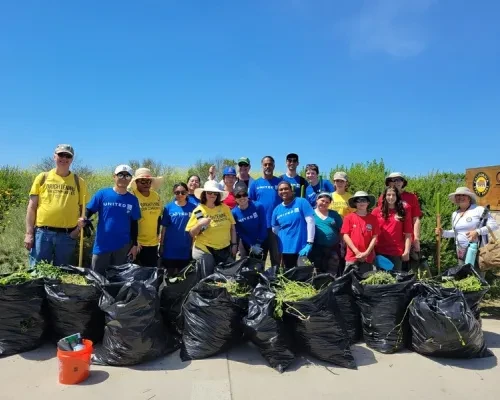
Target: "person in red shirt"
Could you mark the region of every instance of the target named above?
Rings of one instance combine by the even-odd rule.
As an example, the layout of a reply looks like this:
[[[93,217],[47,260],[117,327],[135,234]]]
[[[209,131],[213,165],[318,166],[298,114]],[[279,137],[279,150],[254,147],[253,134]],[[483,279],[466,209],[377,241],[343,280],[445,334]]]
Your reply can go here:
[[[228,196],[221,202],[225,204],[232,210],[237,205],[233,190],[237,177],[235,168],[231,167],[225,167],[223,171],[223,177],[224,187],[221,189],[228,192]]]
[[[394,265],[394,271],[401,271],[403,261],[408,261],[411,244],[411,238],[413,230],[411,216],[411,209],[409,205],[402,201],[400,191],[394,187],[387,187],[384,192],[382,205],[374,209],[372,213],[378,220],[380,230],[375,247],[375,251],[377,255],[381,255],[389,259]]]
[[[403,270],[411,270],[411,260],[419,260],[420,246],[420,232],[422,213],[418,199],[414,193],[408,192],[404,189],[409,183],[402,173],[398,172],[394,172],[385,178],[385,186],[395,187],[400,191],[402,200],[410,206],[413,229],[412,236],[412,245],[410,251],[410,262],[403,262]],[[378,202],[378,206],[382,206],[383,196],[380,196]]]
[[[375,270],[373,264],[375,257],[374,249],[379,231],[379,225],[376,217],[371,214],[367,211],[375,205],[375,197],[363,191],[357,191],[354,196],[349,199],[349,206],[356,209],[356,211],[345,216],[341,230],[341,233],[347,246],[346,259],[346,273],[353,269],[362,274]]]

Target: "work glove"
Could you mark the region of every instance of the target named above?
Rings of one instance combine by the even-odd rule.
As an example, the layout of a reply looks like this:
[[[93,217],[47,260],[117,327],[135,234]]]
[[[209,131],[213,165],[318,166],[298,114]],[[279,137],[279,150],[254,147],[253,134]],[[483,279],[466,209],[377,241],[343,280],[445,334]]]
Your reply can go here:
[[[257,256],[260,256],[262,254],[263,250],[260,245],[260,244],[256,243],[258,244],[252,245],[250,249],[250,253],[252,253]]]
[[[91,220],[89,219],[85,219],[85,225],[83,229],[84,233],[84,237],[88,238],[92,236],[94,229],[94,227]]]
[[[306,244],[306,246],[299,252],[299,256],[308,256],[312,249],[312,245],[310,244]]]

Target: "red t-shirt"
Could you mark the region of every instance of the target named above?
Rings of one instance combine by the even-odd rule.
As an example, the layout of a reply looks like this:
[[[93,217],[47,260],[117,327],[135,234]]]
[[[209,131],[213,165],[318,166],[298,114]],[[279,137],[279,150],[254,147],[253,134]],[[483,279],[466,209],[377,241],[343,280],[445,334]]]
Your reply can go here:
[[[233,193],[231,192],[229,192],[227,197],[221,202],[226,205],[231,209],[233,209],[237,204]]]
[[[383,217],[382,211],[380,207],[375,208],[371,213],[377,218],[380,230],[375,248],[375,253],[393,256],[400,256],[404,253],[405,234],[413,232],[411,213],[410,205],[406,204],[404,206],[406,212],[404,222],[396,218],[396,209],[389,210],[389,216],[387,220]]]
[[[377,218],[370,214],[365,216],[361,216],[354,212],[347,215],[344,218],[341,230],[341,234],[348,234],[353,243],[360,252],[366,251],[373,237],[379,234],[379,226]],[[355,254],[347,245],[346,261],[357,261]],[[366,262],[370,263],[374,262],[375,254],[374,250],[366,257]]]
[[[412,219],[414,218],[412,217],[417,217],[421,218],[423,214],[422,213],[419,203],[418,198],[414,193],[403,191],[401,194],[401,199],[405,202],[410,206],[411,210]],[[380,195],[379,199],[378,200],[378,206],[381,207],[382,205],[383,199],[383,195]]]

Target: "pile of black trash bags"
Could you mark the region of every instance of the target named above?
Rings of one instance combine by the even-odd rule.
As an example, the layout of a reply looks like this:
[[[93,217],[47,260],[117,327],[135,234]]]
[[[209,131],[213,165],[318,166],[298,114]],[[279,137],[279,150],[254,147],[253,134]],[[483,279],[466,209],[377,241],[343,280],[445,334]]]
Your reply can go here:
[[[388,355],[407,348],[426,356],[458,358],[475,358],[493,356],[485,344],[478,307],[489,286],[470,265],[448,269],[445,276],[463,278],[473,274],[480,279],[483,287],[480,292],[464,293],[456,289],[445,289],[436,283],[440,277],[427,281],[417,281],[413,274],[392,273],[397,283],[381,285],[366,285],[360,282],[365,278],[353,271],[339,278],[328,274],[317,274],[312,267],[297,267],[284,272],[286,279],[313,284],[318,293],[312,298],[295,302],[283,308],[283,317],[275,318],[277,271],[275,267],[265,270],[262,261],[246,257],[234,263],[217,265],[215,273],[199,281],[194,263],[188,266],[174,276],[165,276],[162,269],[143,267],[132,264],[110,266],[102,276],[88,269],[69,266],[63,267],[67,272],[83,275],[89,283],[85,286],[64,284],[59,281],[39,279],[22,284],[0,286],[0,355],[10,355],[35,349],[46,340],[57,342],[60,338],[79,332],[95,344],[92,363],[119,366],[129,366],[152,360],[180,348],[180,356],[183,361],[207,358],[224,352],[245,341],[252,342],[272,368],[283,373],[299,354],[306,354],[335,365],[351,369],[357,368],[351,349],[352,345],[362,340],[372,349]],[[212,283],[229,281],[241,283],[251,288],[248,297],[234,297],[223,287]]]

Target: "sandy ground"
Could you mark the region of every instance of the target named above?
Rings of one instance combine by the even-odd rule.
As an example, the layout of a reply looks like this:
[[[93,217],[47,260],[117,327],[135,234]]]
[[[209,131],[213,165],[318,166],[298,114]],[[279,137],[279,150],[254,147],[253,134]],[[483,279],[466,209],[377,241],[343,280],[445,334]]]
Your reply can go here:
[[[151,400],[166,399],[242,400],[265,399],[307,400],[340,398],[363,399],[405,400],[418,399],[500,399],[500,369],[497,365],[497,358],[500,354],[500,320],[485,319],[483,325],[487,344],[496,357],[468,360],[430,359],[409,351],[388,355],[381,354],[369,349],[363,344],[353,346],[353,353],[358,366],[358,370],[349,370],[333,366],[305,356],[299,358],[285,373],[281,374],[269,367],[256,348],[249,344],[242,345],[224,354],[209,359],[189,362],[181,362],[178,351],[158,360],[133,367],[113,367],[91,366],[91,376],[82,384],[71,386],[63,385],[58,382],[58,365],[55,346],[46,345],[34,351],[0,359],[0,400],[33,399],[38,396],[52,400],[81,400],[110,398]]]

